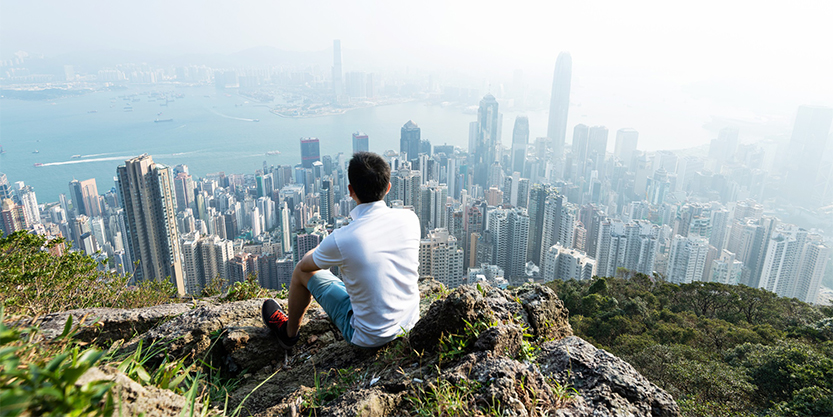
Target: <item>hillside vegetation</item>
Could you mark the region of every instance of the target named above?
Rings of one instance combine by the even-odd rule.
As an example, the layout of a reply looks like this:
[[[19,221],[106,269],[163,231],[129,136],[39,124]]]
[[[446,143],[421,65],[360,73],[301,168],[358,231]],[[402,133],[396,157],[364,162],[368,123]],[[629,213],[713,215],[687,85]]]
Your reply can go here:
[[[684,414],[693,416],[746,415],[793,415],[812,416],[833,415],[833,308],[812,306],[795,299],[786,299],[761,289],[702,282],[680,285],[671,284],[638,274],[628,280],[616,278],[597,278],[591,281],[558,281],[549,283],[569,309],[571,325],[576,335],[626,360],[650,380],[673,395],[678,401]]]
[[[591,281],[558,281],[549,284],[570,311],[569,321],[576,335],[628,361],[643,375],[678,399],[684,416],[777,415],[833,415],[833,308],[817,307],[757,289],[701,282],[678,286],[638,274],[630,279],[598,278]],[[164,355],[170,348],[157,344],[120,353],[109,348],[109,342],[83,341],[74,336],[80,323],[69,321],[60,336],[46,343],[36,327],[10,325],[23,316],[36,317],[60,311],[94,307],[135,308],[172,302],[175,292],[170,283],[149,283],[131,287],[128,278],[100,271],[94,259],[78,253],[56,254],[63,243],[20,232],[0,238],[0,318],[7,325],[0,325],[0,414],[113,415],[117,408],[110,393],[112,383],[78,383],[78,378],[90,368],[108,365],[144,386],[184,396],[198,414],[206,414],[212,405],[224,409],[218,414],[239,414],[244,398],[233,411],[221,406],[239,391],[246,397],[264,382],[246,380],[247,372],[222,370],[214,361]],[[464,340],[451,333],[440,337],[438,358],[452,358],[450,366],[479,345],[472,341],[510,325],[498,323],[497,327],[487,325]],[[253,276],[244,283],[237,283],[213,302],[238,301],[266,296]],[[511,357],[522,362],[547,360],[524,331],[515,330],[517,350]],[[318,333],[306,336],[309,351],[314,353],[327,338],[328,321],[324,317]],[[222,340],[226,350],[235,336],[212,332],[209,349]],[[273,343],[267,334],[242,338],[272,347]],[[496,300],[479,288],[455,293]],[[187,312],[182,319],[206,309],[177,304]],[[572,406],[592,401],[587,391]],[[399,343],[376,354],[384,356],[404,344]],[[498,291],[505,303],[516,296]],[[543,384],[550,396],[555,380]],[[259,320],[255,311],[243,314],[248,319]],[[568,372],[562,382],[568,388],[572,377]],[[444,410],[438,403],[428,414]],[[481,321],[473,321],[464,326],[467,330]],[[447,297],[445,290],[431,297]]]

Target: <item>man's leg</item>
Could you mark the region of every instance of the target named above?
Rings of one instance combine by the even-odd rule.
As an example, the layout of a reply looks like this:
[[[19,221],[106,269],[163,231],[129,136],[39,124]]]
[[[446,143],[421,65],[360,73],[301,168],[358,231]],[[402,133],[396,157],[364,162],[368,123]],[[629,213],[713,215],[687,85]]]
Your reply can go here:
[[[296,267],[293,271],[288,296],[288,309],[287,336],[294,337],[298,334],[303,317],[309,306],[311,301],[311,294],[307,287],[308,282],[313,275],[320,271],[306,272],[301,271]]]

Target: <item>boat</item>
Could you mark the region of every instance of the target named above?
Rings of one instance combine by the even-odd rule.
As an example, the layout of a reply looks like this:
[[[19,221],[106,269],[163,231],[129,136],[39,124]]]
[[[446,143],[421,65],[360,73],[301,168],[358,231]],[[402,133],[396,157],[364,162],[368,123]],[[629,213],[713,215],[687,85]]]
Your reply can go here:
[[[34,163],[34,167],[39,167],[43,166],[43,163]]]
[[[72,155],[71,158],[74,159],[80,159],[81,157],[81,155],[77,154],[76,155]]]
[[[35,149],[37,150],[35,150],[31,153],[35,153],[35,154],[39,153],[39,150]]]
[[[86,113],[92,114],[93,113],[97,113],[97,111],[95,110],[91,110]]]
[[[155,119],[154,123],[167,122],[171,122],[174,120],[169,118],[170,119]]]
[[[281,153],[281,151],[275,150],[273,151],[268,151],[267,150],[266,155],[280,155]]]
[[[134,109],[130,106],[126,106],[122,109],[126,112],[132,112],[133,110]]]
[[[259,119],[255,119],[251,120],[254,122],[259,122]]]

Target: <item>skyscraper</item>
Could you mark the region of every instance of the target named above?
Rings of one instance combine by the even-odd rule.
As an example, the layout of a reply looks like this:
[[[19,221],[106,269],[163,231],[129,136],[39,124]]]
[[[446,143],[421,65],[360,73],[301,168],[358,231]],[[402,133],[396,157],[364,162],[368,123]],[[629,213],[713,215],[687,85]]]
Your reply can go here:
[[[361,152],[365,152],[369,151],[369,144],[368,137],[365,133],[361,132],[357,132],[352,134],[352,145],[353,153]]]
[[[571,77],[571,67],[572,65],[570,52],[561,52],[558,56],[554,70],[552,90],[549,114],[547,135],[553,142],[553,155],[558,161],[563,157],[570,97]]]
[[[419,153],[421,138],[421,131],[417,124],[410,120],[405,123],[401,129],[400,144],[400,153],[405,153],[406,160],[410,161],[415,159],[418,157]]]
[[[628,128],[618,129],[615,142],[614,157],[622,162],[624,166],[630,168],[633,157],[633,152],[637,149],[638,137],[638,133],[636,130]]]
[[[96,182],[94,178],[82,181],[74,180],[69,183],[70,196],[74,207],[78,214],[83,214],[92,217],[101,215],[101,212]]]
[[[594,126],[589,129],[589,137],[587,149],[587,158],[591,159],[594,162],[590,169],[600,170],[605,159],[609,133],[607,128],[603,126]]]
[[[833,108],[813,106],[800,106],[798,111],[788,149],[786,189],[799,204],[813,204],[822,203],[817,199],[822,196],[817,187],[817,182],[823,163],[822,159],[827,148],[832,145],[829,138],[831,126],[833,122]]]
[[[7,199],[12,199],[12,189],[5,174],[0,171],[0,201]]]
[[[343,102],[344,96],[342,61],[341,46],[340,40],[333,40],[333,54],[334,52],[333,61],[332,73],[333,85],[333,96],[336,103]]]
[[[511,172],[518,172],[523,173],[529,136],[529,121],[527,116],[517,116],[513,130],[511,157],[510,168]]]
[[[125,161],[125,165],[118,167],[117,172],[122,200],[127,222],[127,239],[130,243],[131,259],[136,260],[139,264],[134,274],[134,281],[170,279],[180,294],[185,294],[185,282],[181,258],[180,243],[177,233],[175,215],[176,206],[172,181],[172,171],[169,167],[154,163],[149,155],[145,154]]]
[[[478,132],[477,133],[476,148],[474,152],[475,168],[475,174],[474,183],[481,186],[484,190],[492,186],[500,186],[500,183],[490,184],[488,180],[488,170],[494,162],[498,162],[497,158],[499,127],[498,103],[493,95],[487,94],[480,102],[477,119]]]
[[[179,172],[174,178],[174,185],[177,204],[177,211],[180,212],[190,208],[196,212],[196,206],[194,194],[195,184],[191,176],[184,172]]]
[[[562,195],[560,200],[556,200],[559,196],[554,188],[548,185],[534,184],[530,190],[528,208],[528,214],[530,226],[528,235],[529,239],[528,244],[528,260],[541,267],[541,260],[540,256],[542,241],[545,209],[547,200],[553,200],[563,203],[564,200]],[[555,212],[560,214],[560,209]]]
[[[319,138],[307,137],[309,138],[301,138],[300,140],[302,163],[303,168],[312,168],[313,162],[320,161]]]
[[[508,209],[494,208],[488,212],[487,232],[492,236],[491,259],[492,263],[504,269],[506,276],[510,278],[522,278],[525,274],[529,228],[529,218],[525,209],[517,208]]]

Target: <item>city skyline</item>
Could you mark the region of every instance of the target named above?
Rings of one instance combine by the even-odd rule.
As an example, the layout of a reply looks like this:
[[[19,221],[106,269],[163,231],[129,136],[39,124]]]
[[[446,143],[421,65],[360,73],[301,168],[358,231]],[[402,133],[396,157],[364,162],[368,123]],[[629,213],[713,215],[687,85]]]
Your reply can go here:
[[[541,54],[556,59],[545,88],[540,84],[541,59],[533,72],[524,72],[529,61],[515,61],[509,78],[505,67],[470,77],[465,70],[431,69],[433,62],[411,68],[407,59],[387,67],[357,51],[368,44],[344,42],[338,36],[324,55],[298,53],[289,64],[276,63],[290,55],[272,48],[256,48],[256,53],[215,56],[209,66],[199,54],[177,63],[173,57],[132,64],[127,55],[104,54],[118,62],[92,64],[67,53],[57,58],[19,52],[0,58],[3,101],[70,103],[88,97],[109,97],[109,106],[87,110],[89,123],[96,119],[126,132],[135,131],[134,145],[165,141],[171,161],[222,140],[213,165],[192,175],[188,164],[155,164],[147,149],[137,158],[99,151],[77,151],[66,161],[35,162],[26,172],[60,172],[61,166],[122,160],[115,188],[99,194],[96,177],[73,181],[59,199],[42,205],[20,169],[0,177],[4,233],[20,230],[70,238],[71,248],[102,260],[102,268],[129,274],[137,281],[170,278],[181,294],[198,292],[217,277],[236,283],[255,272],[262,285],[273,288],[288,283],[291,266],[335,229],[348,225],[355,202],[347,195],[346,165],[352,152],[368,150],[381,154],[392,167],[391,190],[384,202],[395,209],[414,210],[421,224],[423,270],[450,287],[485,279],[502,286],[534,281],[643,274],[676,283],[708,281],[748,285],[813,302],[830,272],[830,209],[833,205],[833,108],[807,94],[794,107],[760,119],[762,108],[714,97],[688,67],[666,77],[653,69],[633,78],[633,57],[652,62],[637,51],[609,66],[623,73],[599,83],[598,60],[577,46]],[[372,115],[394,108],[410,110],[384,123],[400,126],[398,135],[374,130],[378,117],[321,135],[314,120],[346,120],[369,108]],[[19,165],[23,138],[35,155],[56,153],[50,137],[41,147],[36,135],[14,130],[2,160]],[[429,136],[438,119],[451,111],[457,114],[453,129]],[[248,151],[247,163],[226,172],[236,150]],[[465,58],[476,63],[482,50],[473,46]],[[225,119],[229,130],[217,129]]]

